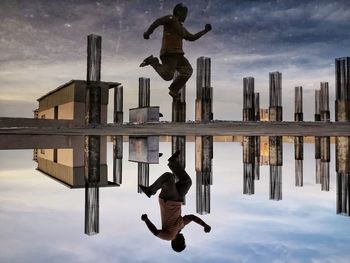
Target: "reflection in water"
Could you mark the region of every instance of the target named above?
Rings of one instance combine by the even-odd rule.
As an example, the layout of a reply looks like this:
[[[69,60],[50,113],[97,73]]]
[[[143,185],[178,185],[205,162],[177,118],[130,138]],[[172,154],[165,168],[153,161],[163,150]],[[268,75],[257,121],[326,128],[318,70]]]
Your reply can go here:
[[[95,167],[90,166],[92,176],[85,177],[84,169],[87,167],[84,164],[84,137],[78,136],[69,137],[64,140],[59,139],[55,140],[55,136],[51,136],[46,141],[46,146],[41,140],[40,144],[43,149],[36,149],[37,170],[70,188],[81,188],[85,187],[85,233],[90,236],[99,232],[99,187],[119,186],[114,182],[108,182],[106,156],[107,140],[104,136],[100,138],[100,162],[93,162]],[[212,183],[212,158],[211,160],[212,148],[208,147],[203,147],[203,145],[210,145],[210,139],[205,142],[205,138],[196,137],[196,149],[202,149],[196,153],[195,165],[196,173],[196,192],[197,214],[210,213],[210,186]],[[343,215],[350,216],[349,210],[350,188],[348,168],[349,156],[349,142],[348,137],[338,137],[336,141],[337,156],[336,157],[336,213]],[[270,174],[276,176],[271,178],[270,190],[272,190],[271,196],[281,198],[281,183],[282,165],[270,165]],[[260,155],[262,160],[273,160],[270,152],[279,152],[273,149],[275,148],[282,150],[282,140],[278,141],[279,145],[267,145],[267,141],[271,142],[271,138],[259,138],[261,142]],[[56,150],[50,148],[50,142],[54,141]],[[145,145],[145,151],[140,151],[147,154],[147,145]],[[243,143],[243,148],[250,145],[247,143]],[[22,148],[18,144],[13,148]],[[267,164],[266,161],[262,161],[261,165]],[[28,149],[28,140],[25,145]],[[274,136],[272,142],[276,139]],[[276,171],[272,169],[281,169]]]
[[[161,239],[171,241],[171,246],[175,251],[180,252],[185,249],[186,245],[184,236],[181,232],[186,225],[193,221],[203,226],[205,232],[210,232],[211,227],[202,220],[194,215],[186,215],[182,217],[181,205],[192,184],[192,181],[190,177],[179,162],[180,151],[176,151],[168,160],[168,166],[172,172],[172,173],[167,172],[161,175],[150,187],[140,186],[143,192],[149,197],[156,194],[158,190],[161,190],[159,197],[159,203],[161,215],[162,228],[158,230],[148,217],[147,214],[143,214],[141,218],[146,224],[150,231],[156,236]]]
[[[107,152],[107,141],[106,137],[96,138],[77,136],[66,139],[66,143],[61,144],[59,149],[38,149],[34,150],[37,164],[37,170],[57,181],[72,189],[85,187],[85,234],[92,235],[99,233],[99,187],[119,186],[114,182],[108,182],[107,162],[106,158]],[[95,152],[88,148],[84,142],[84,139],[98,147],[99,151]],[[47,148],[50,148],[50,139],[47,142]],[[87,159],[84,163],[84,153]]]

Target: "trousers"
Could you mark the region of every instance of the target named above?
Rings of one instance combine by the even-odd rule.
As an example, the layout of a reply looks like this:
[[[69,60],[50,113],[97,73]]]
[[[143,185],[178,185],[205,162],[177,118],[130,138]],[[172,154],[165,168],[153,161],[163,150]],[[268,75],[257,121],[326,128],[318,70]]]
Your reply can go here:
[[[150,190],[155,194],[160,188],[161,190],[159,197],[164,200],[168,200],[182,202],[185,196],[189,190],[192,184],[192,181],[190,177],[178,161],[172,161],[167,164],[173,173],[167,172],[163,174],[150,186]],[[175,176],[176,176],[179,181],[175,182]]]
[[[191,76],[193,72],[192,66],[190,65],[189,61],[185,58],[183,54],[179,53],[180,54],[174,53],[175,54],[164,53],[160,57],[162,64],[160,64],[158,59],[154,60],[151,65],[162,78],[167,81],[173,80],[169,88],[173,92],[178,92],[186,83]],[[174,77],[175,72],[178,72],[178,74]]]

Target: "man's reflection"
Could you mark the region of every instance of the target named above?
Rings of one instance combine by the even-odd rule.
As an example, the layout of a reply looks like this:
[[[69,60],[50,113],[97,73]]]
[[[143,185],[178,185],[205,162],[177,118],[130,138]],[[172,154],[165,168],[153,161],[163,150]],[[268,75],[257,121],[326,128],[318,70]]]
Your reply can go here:
[[[186,225],[193,221],[202,226],[203,226],[205,232],[210,232],[211,227],[198,217],[192,214],[190,215],[181,216],[181,206],[185,196],[192,185],[192,181],[190,177],[179,163],[178,158],[180,154],[180,151],[176,151],[168,160],[169,161],[168,166],[173,173],[167,172],[161,175],[151,186],[147,187],[140,185],[141,190],[149,197],[155,194],[160,188],[159,201],[162,225],[162,229],[158,230],[148,218],[147,214],[143,214],[141,218],[146,224],[150,231],[156,236],[164,240],[171,240],[172,247],[175,251],[180,252],[185,249],[186,245],[184,236],[180,232]],[[176,176],[179,181],[175,182],[175,176]]]

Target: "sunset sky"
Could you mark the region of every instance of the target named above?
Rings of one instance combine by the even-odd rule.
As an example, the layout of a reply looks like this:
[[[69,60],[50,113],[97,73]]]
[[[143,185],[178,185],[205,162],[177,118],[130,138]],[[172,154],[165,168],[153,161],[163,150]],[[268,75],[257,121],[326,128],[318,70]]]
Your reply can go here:
[[[0,5],[0,116],[31,117],[33,109],[37,107],[36,99],[56,87],[72,79],[86,79],[86,36],[92,33],[102,35],[102,81],[120,81],[124,86],[124,110],[126,117],[129,108],[137,106],[138,77],[151,77],[151,105],[160,105],[165,120],[170,120],[170,97],[167,89],[170,83],[164,81],[150,68],[138,68],[139,63],[150,54],[158,55],[161,43],[162,28],[158,28],[149,40],[144,40],[142,34],[156,18],[172,13],[172,9],[179,1],[132,0],[128,1],[70,1],[66,0],[56,1],[33,0],[27,1],[1,0]],[[185,42],[184,49],[187,57],[195,68],[197,57],[208,56],[212,61],[212,85],[214,89],[214,119],[240,120],[242,105],[242,77],[255,76],[255,90],[260,93],[262,107],[268,107],[268,73],[272,71],[281,71],[283,75],[283,94],[284,120],[293,119],[293,107],[294,86],[304,86],[304,114],[306,120],[312,120],[314,112],[314,89],[319,88],[320,81],[328,81],[330,85],[331,115],[333,119],[334,112],[334,58],[350,55],[350,32],[349,28],[350,14],[350,1],[300,1],[296,0],[258,1],[191,0],[182,2],[189,7],[188,17],[184,24],[189,31],[194,33],[203,29],[206,23],[212,23],[213,30],[196,42]],[[194,120],[195,74],[187,84],[187,119]]]

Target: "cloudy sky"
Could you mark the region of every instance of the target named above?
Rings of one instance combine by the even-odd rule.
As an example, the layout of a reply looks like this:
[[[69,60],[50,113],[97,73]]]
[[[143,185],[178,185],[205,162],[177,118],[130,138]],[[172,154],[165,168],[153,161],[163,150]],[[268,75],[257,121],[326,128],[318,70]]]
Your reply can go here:
[[[151,77],[151,104],[160,106],[166,120],[170,119],[170,99],[167,89],[170,83],[164,81],[150,68],[138,68],[139,63],[150,54],[159,54],[162,29],[156,30],[149,40],[144,40],[141,35],[156,18],[171,13],[174,6],[179,1],[165,0],[149,0],[73,1],[67,0],[55,1],[35,0],[29,1],[1,0],[0,5],[0,112],[0,116],[32,117],[32,111],[36,106],[36,99],[45,93],[72,79],[86,79],[86,36],[92,33],[102,35],[102,80],[123,82],[125,90],[124,112],[137,105],[138,76]],[[334,107],[334,58],[350,55],[349,39],[350,1],[307,1],[291,0],[257,1],[192,0],[183,2],[189,7],[188,18],[185,22],[185,27],[192,33],[203,29],[206,23],[212,23],[213,30],[196,42],[185,43],[184,50],[193,66],[199,56],[209,56],[212,60],[212,85],[214,89],[214,119],[241,119],[242,97],[242,77],[255,76],[255,90],[261,93],[261,107],[268,107],[268,73],[272,71],[281,71],[283,75],[283,92],[284,120],[293,119],[293,106],[294,86],[304,86],[304,116],[310,121],[313,117],[313,90],[319,87],[320,81],[329,81],[330,87],[331,111]],[[194,120],[195,80],[194,75],[187,84],[187,118]]]

